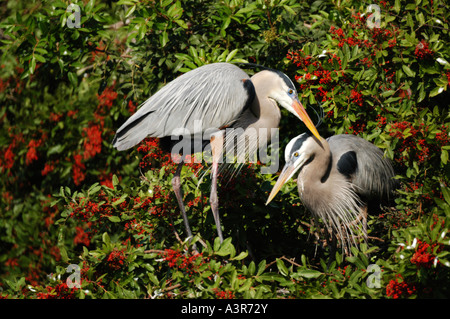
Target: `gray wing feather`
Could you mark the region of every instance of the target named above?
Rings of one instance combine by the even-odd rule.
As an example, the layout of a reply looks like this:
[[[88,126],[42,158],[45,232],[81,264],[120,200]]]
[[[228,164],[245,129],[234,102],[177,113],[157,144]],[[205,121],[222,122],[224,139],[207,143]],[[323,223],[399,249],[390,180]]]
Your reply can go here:
[[[384,157],[383,151],[371,143],[357,136],[345,134],[333,136],[327,139],[329,143],[331,151],[333,155],[334,163],[338,163],[342,156],[349,152],[354,152],[356,155],[357,165],[355,170],[350,177],[351,181],[356,187],[355,191],[361,195],[370,198],[377,197],[387,199],[396,188],[397,182],[393,177],[395,176],[391,161]]]
[[[131,148],[148,136],[155,137],[162,137],[174,135],[191,135],[199,137],[208,129],[217,129],[231,124],[238,118],[250,96],[243,84],[243,80],[249,79],[248,75],[237,66],[226,63],[214,63],[197,68],[182,75],[166,85],[142,104],[138,111],[129,118],[117,131],[113,143],[114,147],[120,150]]]

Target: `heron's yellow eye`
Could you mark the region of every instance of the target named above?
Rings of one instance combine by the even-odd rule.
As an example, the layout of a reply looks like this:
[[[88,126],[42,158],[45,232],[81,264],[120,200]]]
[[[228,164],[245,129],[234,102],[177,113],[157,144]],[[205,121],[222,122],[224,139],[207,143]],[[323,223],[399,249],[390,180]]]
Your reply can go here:
[[[296,151],[293,155],[295,156],[293,157],[298,157],[299,155],[298,151],[297,153]]]
[[[288,91],[289,94],[293,94],[294,91],[291,89]]]

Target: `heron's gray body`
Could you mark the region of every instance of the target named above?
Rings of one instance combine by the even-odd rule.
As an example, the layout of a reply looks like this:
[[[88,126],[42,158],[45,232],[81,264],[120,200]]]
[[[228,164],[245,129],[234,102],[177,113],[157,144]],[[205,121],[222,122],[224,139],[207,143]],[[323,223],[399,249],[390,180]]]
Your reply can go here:
[[[223,145],[227,152],[234,151],[236,144],[246,144],[247,146],[239,149],[251,157],[258,149],[268,144],[280,122],[281,113],[277,103],[301,119],[314,135],[319,137],[317,130],[299,101],[294,85],[286,75],[278,71],[266,68],[250,77],[236,65],[225,63],[214,63],[197,68],[182,75],[166,85],[141,105],[137,112],[128,119],[117,131],[112,144],[119,150],[126,150],[136,145],[147,137],[157,137],[167,144],[170,152],[171,147],[181,136],[202,145],[201,151],[206,143],[210,144],[212,153],[212,166],[211,171],[212,179],[210,200],[219,237],[223,240],[219,221],[217,191],[216,189],[219,157],[223,152]],[[188,235],[192,237],[182,200],[180,181],[181,165],[178,166],[172,182],[183,217]],[[183,155],[195,150],[195,148],[183,149]],[[241,157],[246,154],[235,154]]]
[[[203,66],[186,73],[177,78],[163,87],[146,101],[141,106],[117,131],[113,144],[117,149],[122,150],[131,148],[148,136],[158,138],[171,136],[190,135],[198,139],[208,140],[211,136],[204,136],[204,132],[209,131],[210,135],[219,129],[230,125],[235,122],[248,103],[255,98],[252,90],[245,86],[244,82],[250,78],[246,73],[235,65],[224,63],[216,63]]]

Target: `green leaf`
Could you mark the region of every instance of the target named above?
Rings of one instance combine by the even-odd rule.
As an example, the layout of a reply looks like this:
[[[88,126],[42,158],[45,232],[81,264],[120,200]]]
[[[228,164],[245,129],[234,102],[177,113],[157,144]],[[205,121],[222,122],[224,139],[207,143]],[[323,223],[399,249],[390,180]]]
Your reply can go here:
[[[98,183],[95,183],[95,184],[91,186],[88,190],[88,194],[90,195],[94,195],[95,194],[99,191],[101,190],[101,185],[98,185]]]
[[[202,64],[200,60],[199,59],[197,49],[196,51],[195,47],[191,46],[189,47],[189,51],[192,57],[194,62],[199,66]]]
[[[414,77],[416,73],[409,68],[408,66],[404,65],[402,65],[402,68],[406,75],[408,75],[410,77]]]
[[[43,63],[46,62],[46,59],[42,56],[38,54],[34,53],[36,54],[33,55],[36,60]]]
[[[218,237],[216,237],[214,241],[213,249],[214,251],[218,251],[220,248],[221,243],[220,242],[220,238]]]
[[[221,29],[223,30],[227,29],[231,21],[231,16],[228,16],[226,20],[224,22]]]
[[[400,0],[395,0],[394,7],[394,11],[397,13],[399,13],[401,8]]]
[[[419,86],[419,96],[417,102],[420,102],[424,100],[426,96],[426,94],[423,83],[420,83]]]
[[[156,275],[152,272],[147,272],[147,275],[150,280],[153,284],[157,286],[159,285],[159,281]]]
[[[232,51],[227,55],[225,62],[230,62],[234,57],[238,51],[238,49],[236,49]]]
[[[68,77],[70,82],[74,88],[76,88],[78,84],[78,80],[76,74],[72,72],[68,72]]]
[[[204,278],[206,278],[212,275],[212,272],[210,271],[204,271],[201,273],[201,277]]]
[[[296,13],[291,7],[287,5],[283,5],[283,8],[288,12],[293,15],[297,14]]]
[[[388,97],[394,94],[396,92],[393,90],[387,90],[389,91],[385,91],[382,93],[381,94],[382,97]]]
[[[114,201],[112,204],[113,208],[114,207],[124,202],[128,196],[127,194],[123,194],[119,199]]]
[[[64,146],[60,144],[56,144],[58,145],[55,145],[49,148],[47,152],[47,156],[49,156],[53,154],[59,154],[64,150]]]
[[[226,239],[223,242],[220,246],[219,250],[215,252],[216,255],[223,256],[229,255],[235,252],[234,246],[233,246],[231,242],[232,238],[231,237]]]
[[[125,18],[129,17],[134,12],[136,8],[136,5],[134,5],[128,9],[125,15]]]
[[[272,282],[275,281],[282,282],[286,282],[286,278],[283,276],[279,274],[275,273],[264,273],[258,277],[257,280],[261,282],[262,281],[268,281]]]
[[[248,273],[250,276],[254,276],[253,275],[255,272],[255,267],[256,269],[254,261],[251,261],[248,267]],[[258,272],[259,274],[259,269]]]
[[[429,97],[433,97],[441,93],[445,90],[444,87],[436,87],[430,92]]]
[[[441,186],[441,190],[444,198],[446,202],[450,204],[450,188],[446,187],[442,185]]]
[[[246,251],[242,252],[239,255],[232,258],[230,259],[233,260],[241,260],[247,257],[248,256],[248,252]]]
[[[187,24],[184,20],[178,19],[174,21],[176,22],[174,23],[176,23],[181,27],[184,29],[188,29],[188,25]]]
[[[34,71],[36,66],[36,61],[35,57],[32,57],[29,64],[29,73],[32,74],[33,74]]]
[[[424,25],[425,24],[425,20],[424,16],[422,12],[421,12],[416,15],[418,22],[419,20],[420,25]]]
[[[113,188],[116,189],[116,186],[119,185],[119,180],[117,176],[116,175],[115,173],[112,178],[112,180]]]
[[[293,275],[298,276],[309,279],[316,278],[317,278],[322,275],[322,272],[316,270],[308,269],[302,269],[293,274]]]
[[[266,260],[262,260],[258,265],[258,270],[256,276],[258,276],[262,274],[265,270],[266,266]]]
[[[108,216],[108,219],[112,222],[116,223],[121,221],[120,217],[116,216]]]
[[[104,232],[102,235],[102,239],[103,243],[107,244],[108,246],[110,243],[110,238],[107,232]]]
[[[448,151],[444,149],[442,149],[441,152],[441,161],[444,165],[447,164],[449,156],[448,153]]]
[[[59,246],[59,250],[61,257],[62,261],[66,263],[69,261],[69,257],[68,256],[67,251],[64,246]]]
[[[277,267],[280,272],[283,276],[288,276],[289,272],[284,263],[282,259],[277,259],[276,262]]]
[[[160,36],[160,41],[161,47],[165,47],[167,43],[169,40],[168,32],[167,31],[163,31],[161,35]]]

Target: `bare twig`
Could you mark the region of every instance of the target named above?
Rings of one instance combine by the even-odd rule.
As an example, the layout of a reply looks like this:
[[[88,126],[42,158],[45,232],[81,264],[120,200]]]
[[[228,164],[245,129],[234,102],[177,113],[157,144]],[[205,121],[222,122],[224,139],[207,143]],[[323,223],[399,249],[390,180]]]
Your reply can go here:
[[[161,254],[166,252],[164,250],[150,249],[149,250],[145,250],[144,253],[148,254],[152,253],[156,253]]]
[[[297,263],[292,260],[289,259],[284,256],[283,256],[279,259],[281,259],[285,260],[293,265],[298,266],[296,267],[301,267],[301,265]]]
[[[176,284],[174,285],[163,289],[162,291],[165,292],[181,287],[181,284],[177,283],[179,284]]]
[[[276,263],[276,258],[275,260],[271,262],[265,266],[265,271],[267,269],[275,263]]]

